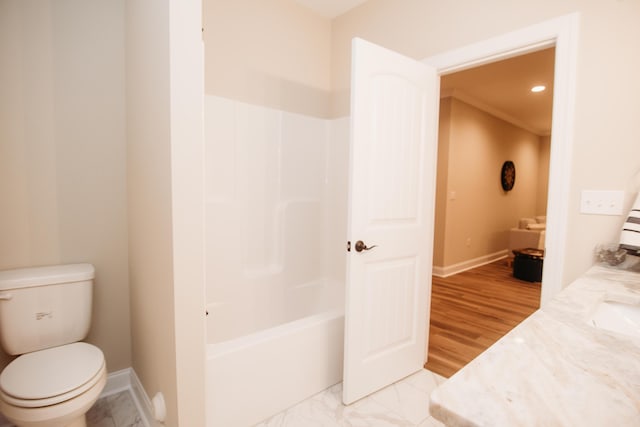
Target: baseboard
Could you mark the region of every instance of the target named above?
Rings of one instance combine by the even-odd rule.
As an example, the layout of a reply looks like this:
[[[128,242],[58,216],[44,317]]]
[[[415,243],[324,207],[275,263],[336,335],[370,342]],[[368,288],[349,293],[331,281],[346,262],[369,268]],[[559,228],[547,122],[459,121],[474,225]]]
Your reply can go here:
[[[433,268],[432,274],[437,277],[444,278],[475,268],[503,259],[508,257],[509,251],[507,249],[473,259],[465,261],[452,265],[443,267],[434,265]]]
[[[155,427],[158,425],[152,415],[153,411],[151,401],[135,372],[131,367],[108,374],[107,383],[99,398],[101,398],[127,390],[129,390],[133,399],[135,405],[142,419],[144,427]]]
[[[132,370],[131,368],[127,368],[119,371],[113,372],[108,374],[107,378],[107,382],[99,398],[101,398],[116,394],[131,388],[131,378],[130,378]]]
[[[145,421],[147,427],[155,427],[161,425],[153,418],[153,407],[151,401],[135,372],[132,368],[131,370],[132,386],[132,393],[137,407]]]

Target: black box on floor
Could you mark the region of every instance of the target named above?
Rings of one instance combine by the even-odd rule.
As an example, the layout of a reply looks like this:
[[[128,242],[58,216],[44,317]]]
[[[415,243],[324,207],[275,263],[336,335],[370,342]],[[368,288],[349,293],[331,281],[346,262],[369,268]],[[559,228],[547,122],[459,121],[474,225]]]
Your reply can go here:
[[[513,274],[515,278],[531,282],[541,282],[542,278],[543,261],[544,257],[544,251],[537,249],[527,248],[512,251],[515,255],[513,267]]]

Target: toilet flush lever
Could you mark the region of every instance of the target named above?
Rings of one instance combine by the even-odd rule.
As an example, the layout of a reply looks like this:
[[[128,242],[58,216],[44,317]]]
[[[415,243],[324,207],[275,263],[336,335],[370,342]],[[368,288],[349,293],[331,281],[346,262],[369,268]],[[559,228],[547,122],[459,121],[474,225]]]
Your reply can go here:
[[[11,300],[13,297],[11,293],[0,293],[0,300]]]

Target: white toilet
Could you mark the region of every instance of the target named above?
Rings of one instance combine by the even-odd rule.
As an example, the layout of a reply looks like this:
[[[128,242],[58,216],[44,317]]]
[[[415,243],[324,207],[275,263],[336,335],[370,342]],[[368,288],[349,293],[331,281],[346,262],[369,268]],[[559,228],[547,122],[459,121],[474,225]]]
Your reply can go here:
[[[10,421],[20,427],[86,427],[85,415],[98,398],[106,383],[107,372],[103,353],[98,347],[80,341],[86,337],[90,329],[94,268],[91,264],[74,264],[0,271],[0,345],[10,355],[21,355],[11,362],[0,374],[0,412]]]

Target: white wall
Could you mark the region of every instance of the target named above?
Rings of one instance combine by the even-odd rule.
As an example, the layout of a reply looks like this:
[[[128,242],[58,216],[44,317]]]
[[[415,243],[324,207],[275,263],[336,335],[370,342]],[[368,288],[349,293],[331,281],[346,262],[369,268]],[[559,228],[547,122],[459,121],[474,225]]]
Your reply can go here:
[[[2,202],[0,213],[0,269],[62,263],[89,262],[96,266],[92,326],[88,341],[103,349],[110,372],[131,366],[131,351],[127,249],[124,39],[124,1],[38,0],[5,0],[0,3],[0,89],[0,195]]]
[[[149,396],[162,391],[167,407],[166,426],[194,426],[205,425],[204,391],[205,359],[204,314],[203,213],[202,126],[202,66],[200,35],[200,2],[179,0],[132,0],[126,2],[127,60],[127,143],[128,207],[131,301],[132,364]]]
[[[203,123],[204,107],[204,48],[202,38],[202,0],[171,0],[169,5],[170,15],[170,48],[171,150],[173,242],[174,300],[176,339],[175,344],[177,384],[178,426],[204,426],[206,419],[205,403],[206,347],[205,323],[204,204],[204,127]],[[168,420],[165,425],[173,425]]]
[[[126,2],[127,58],[127,155],[128,189],[129,257],[131,299],[132,365],[149,396],[162,392],[166,401],[168,418],[176,426],[178,417],[175,344],[175,319],[172,241],[171,159],[169,63],[169,1],[157,2],[139,0]]]

